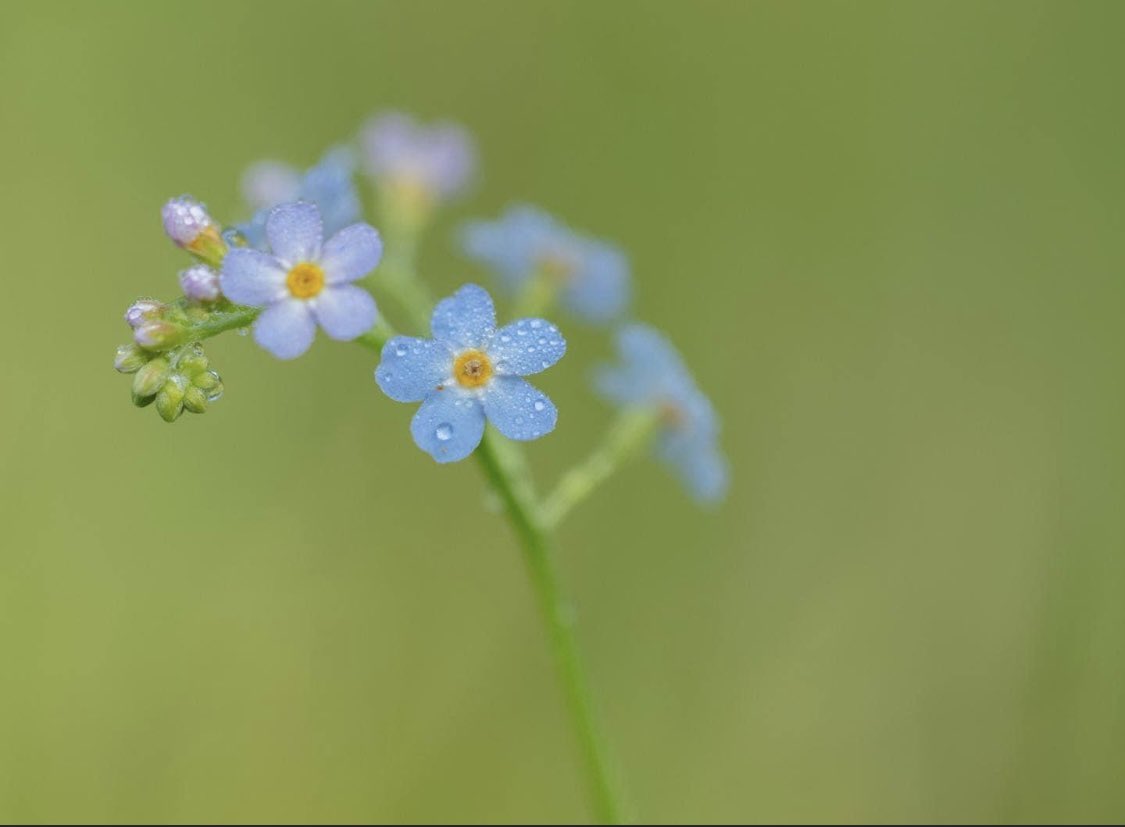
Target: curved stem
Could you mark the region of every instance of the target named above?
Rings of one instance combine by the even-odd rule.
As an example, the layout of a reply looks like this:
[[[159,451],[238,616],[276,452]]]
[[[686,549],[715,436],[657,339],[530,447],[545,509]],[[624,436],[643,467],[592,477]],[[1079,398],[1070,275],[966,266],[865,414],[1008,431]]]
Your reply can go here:
[[[563,592],[556,570],[548,532],[542,522],[537,505],[529,491],[512,483],[513,475],[496,449],[491,432],[486,434],[475,454],[487,478],[501,499],[517,533],[543,618],[586,766],[594,813],[599,822],[610,824],[620,823],[621,809],[601,732],[599,728],[574,632],[573,611]]]
[[[574,507],[588,498],[599,486],[605,482],[627,461],[648,446],[659,424],[659,415],[657,411],[649,409],[624,410],[606,434],[602,442],[583,462],[566,473],[543,504],[543,520],[546,526],[554,528],[565,518]]]

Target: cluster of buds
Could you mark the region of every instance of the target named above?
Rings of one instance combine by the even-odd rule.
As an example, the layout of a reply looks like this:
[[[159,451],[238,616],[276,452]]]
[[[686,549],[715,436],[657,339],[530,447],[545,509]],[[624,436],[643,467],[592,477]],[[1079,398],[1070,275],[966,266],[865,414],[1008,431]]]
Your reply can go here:
[[[210,368],[210,363],[200,343],[193,343],[177,349],[161,353],[153,353],[135,345],[124,345],[118,348],[114,367],[121,373],[134,374],[132,389],[132,402],[140,408],[154,403],[158,413],[166,422],[174,422],[185,410],[199,414],[204,413],[209,404],[219,399],[224,391],[220,375]]]

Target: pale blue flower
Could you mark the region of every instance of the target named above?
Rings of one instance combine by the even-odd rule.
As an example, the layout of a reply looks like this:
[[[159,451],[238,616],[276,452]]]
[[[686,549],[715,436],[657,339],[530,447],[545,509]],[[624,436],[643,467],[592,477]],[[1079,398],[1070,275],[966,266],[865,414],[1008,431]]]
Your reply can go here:
[[[302,201],[316,204],[321,213],[325,234],[330,236],[342,229],[360,221],[362,214],[362,204],[353,180],[355,163],[352,152],[345,147],[336,147],[325,153],[317,164],[303,173],[291,165],[271,160],[259,161],[247,169],[242,179],[243,197],[255,212],[253,219],[237,227],[251,246],[262,249],[266,241],[265,226],[271,209],[281,204]]]
[[[393,111],[371,119],[362,127],[360,139],[366,170],[380,186],[413,191],[416,196],[435,202],[448,200],[462,192],[472,180],[476,165],[476,152],[469,134],[459,126],[446,122],[423,126],[407,115]]]
[[[729,482],[727,463],[718,446],[719,421],[709,400],[700,392],[677,351],[661,333],[645,325],[632,324],[619,331],[616,339],[621,362],[600,369],[596,376],[596,386],[600,393],[621,407],[654,409],[660,413],[660,430],[655,447],[657,456],[671,466],[694,497],[703,502],[714,502],[723,499]]]
[[[493,270],[508,294],[518,295],[531,279],[544,278],[554,281],[562,305],[579,318],[598,324],[609,323],[624,314],[630,299],[630,273],[627,259],[621,250],[614,245],[579,234],[543,211],[527,205],[511,206],[498,220],[470,222],[465,228],[462,237],[464,251],[468,257]]]
[[[432,339],[397,336],[386,343],[374,378],[383,392],[398,402],[422,402],[410,428],[416,444],[441,463],[459,461],[473,452],[481,441],[487,419],[507,438],[524,441],[538,439],[554,430],[558,411],[550,399],[522,378],[553,366],[565,353],[566,343],[557,327],[544,319],[522,319],[497,330],[494,305],[487,291],[475,285],[467,285],[437,304],[431,319]]]
[[[377,320],[377,307],[369,292],[351,283],[373,270],[382,256],[382,243],[377,230],[363,222],[346,227],[323,243],[323,224],[317,206],[299,201],[273,208],[264,227],[271,253],[247,247],[234,248],[225,256],[220,277],[222,293],[234,303],[265,308],[254,324],[254,335],[259,344],[280,359],[293,359],[304,353],[312,344],[318,323],[333,340],[352,340],[371,328]]]

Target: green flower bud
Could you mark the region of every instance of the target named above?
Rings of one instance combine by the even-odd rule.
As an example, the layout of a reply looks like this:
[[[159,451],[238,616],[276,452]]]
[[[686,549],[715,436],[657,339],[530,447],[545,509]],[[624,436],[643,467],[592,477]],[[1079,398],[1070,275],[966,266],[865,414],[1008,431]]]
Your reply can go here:
[[[139,408],[144,408],[151,404],[155,401],[155,395],[143,396],[139,395],[134,391],[132,394],[132,403]]]
[[[178,375],[171,378],[161,389],[156,396],[156,407],[159,414],[166,422],[174,422],[181,414],[184,408],[184,401],[186,382]]]
[[[178,368],[179,372],[188,377],[193,377],[207,370],[209,366],[209,361],[201,346],[197,343],[190,348],[181,358],[178,364]]]
[[[195,386],[191,386],[184,392],[183,401],[183,405],[185,409],[192,413],[201,414],[206,411],[208,404],[207,393],[200,388]]]
[[[170,369],[169,361],[161,356],[150,361],[137,371],[133,383],[133,392],[136,397],[147,397],[154,396],[168,380]]]
[[[135,345],[122,345],[117,348],[115,356],[114,366],[117,371],[128,374],[136,372],[150,360],[151,355]]]
[[[221,385],[221,377],[214,371],[206,371],[193,377],[192,381],[194,385],[206,391],[210,391],[216,387]]]

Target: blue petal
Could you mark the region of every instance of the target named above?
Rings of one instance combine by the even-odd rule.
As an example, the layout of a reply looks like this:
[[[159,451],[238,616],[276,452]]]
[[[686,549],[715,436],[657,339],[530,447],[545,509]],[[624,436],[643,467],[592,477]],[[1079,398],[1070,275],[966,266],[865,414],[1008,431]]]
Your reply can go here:
[[[299,186],[299,198],[315,203],[320,210],[326,237],[330,236],[342,229],[360,221],[362,217],[362,206],[353,179],[355,160],[352,152],[347,146],[338,146],[327,151],[316,165],[306,172]]]
[[[311,345],[315,336],[315,324],[311,311],[306,302],[294,299],[286,299],[269,306],[258,318],[254,326],[254,338],[260,345],[279,359],[293,359],[305,353]]]
[[[302,202],[294,202],[276,207],[270,212],[266,226],[266,234],[272,251],[277,258],[290,267],[303,261],[314,261],[318,258],[323,235],[323,229],[319,210],[314,203]]]
[[[724,498],[729,484],[729,473],[726,461],[711,437],[701,437],[690,439],[680,439],[673,433],[667,433],[659,440],[656,454],[673,468],[692,497],[702,503],[716,503]]]
[[[566,352],[566,341],[554,324],[542,319],[521,319],[498,330],[489,348],[489,354],[495,363],[498,374],[506,375],[525,376],[541,372],[558,362]]]
[[[351,341],[374,326],[378,313],[375,301],[367,291],[359,287],[347,285],[327,286],[310,304],[320,325],[331,338],[342,341]]]
[[[494,379],[484,395],[484,408],[489,421],[505,436],[514,440],[526,441],[537,439],[553,431],[557,423],[558,411],[550,399],[524,380],[513,375]]]
[[[417,402],[434,393],[438,387],[452,383],[452,358],[448,348],[431,340],[400,336],[390,339],[382,350],[381,361],[375,372],[376,382],[386,395],[398,402]]]
[[[223,260],[220,277],[221,288],[224,295],[234,303],[252,306],[265,306],[286,297],[287,293],[285,285],[286,271],[273,256],[250,248],[235,248],[230,250]]]
[[[366,275],[376,267],[382,257],[383,245],[379,234],[370,224],[358,223],[342,229],[328,240],[323,249],[320,259],[320,264],[325,274],[326,281],[330,284],[338,284],[354,281]]]
[[[301,179],[300,173],[293,167],[285,163],[271,160],[262,160],[251,165],[242,176],[241,187],[244,199],[255,211],[271,208],[279,204],[298,198]]]
[[[493,302],[487,291],[477,285],[469,284],[464,286],[452,296],[444,299],[438,303],[433,312],[431,326],[434,338],[456,348],[482,348],[495,333],[496,319]]]
[[[595,377],[596,388],[603,396],[620,405],[647,404],[664,399],[683,397],[694,385],[678,353],[662,334],[647,325],[633,324],[622,329],[617,335],[617,345],[621,358],[618,363],[600,368]]]
[[[485,416],[479,401],[471,396],[452,390],[431,393],[421,405],[411,423],[411,432],[416,444],[440,463],[456,462],[470,455],[480,443],[485,428]]]
[[[626,310],[630,297],[629,267],[627,259],[616,247],[595,242],[587,245],[583,252],[582,263],[574,273],[570,282],[563,294],[563,301],[574,314],[588,321],[598,324],[604,324],[617,318]]]

